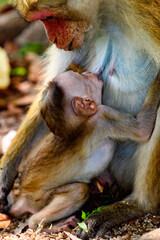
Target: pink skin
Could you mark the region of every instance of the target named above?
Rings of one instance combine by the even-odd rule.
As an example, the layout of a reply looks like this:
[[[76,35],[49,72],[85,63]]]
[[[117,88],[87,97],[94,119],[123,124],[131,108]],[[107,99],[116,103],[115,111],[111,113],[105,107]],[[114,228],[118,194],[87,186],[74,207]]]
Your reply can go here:
[[[45,26],[47,31],[48,37],[51,42],[56,44],[57,48],[63,49],[67,51],[70,50],[72,50],[81,46],[83,42],[84,38],[84,34],[82,29],[82,32],[80,28],[79,22],[69,21],[63,19],[54,18],[50,19],[42,20]]]
[[[35,21],[40,20],[44,23],[48,36],[49,40],[53,43],[55,43],[58,48],[66,50],[66,51],[75,49],[79,47],[83,44],[84,36],[84,34],[88,31],[89,27],[88,24],[82,21],[71,21],[68,17],[68,13],[64,11],[57,9],[52,10],[52,11],[45,9],[40,9],[39,11],[35,11],[25,16],[25,18],[29,21]]]
[[[51,229],[49,231],[47,228],[46,232],[55,233],[59,232],[60,231],[68,231],[72,230],[70,228],[71,225],[74,229],[77,225],[78,220],[75,216],[71,216],[71,217],[63,219],[63,220],[58,221],[54,224],[53,224]],[[37,212],[34,208],[29,206],[27,202],[26,198],[23,198],[19,200],[11,207],[10,211],[9,211],[12,216],[17,217],[18,217],[28,212],[34,214]],[[29,227],[32,228],[32,225],[31,227],[29,223]]]
[[[26,16],[26,19],[30,21],[36,21],[48,18],[49,17],[54,17],[53,11],[45,9],[43,9],[39,11],[35,11]]]
[[[13,205],[12,206],[9,212],[12,216],[17,217],[18,217],[28,212],[33,214],[37,212],[33,207],[30,207],[28,203],[26,198],[25,197],[20,199]]]
[[[115,66],[115,65],[114,63],[111,67],[111,68],[109,72],[109,76],[112,77],[114,72]]]
[[[70,232],[73,228],[77,227],[77,223],[81,221],[78,219],[73,215],[74,216],[72,216],[68,218],[63,219],[55,222],[56,223],[52,223],[52,226],[48,229],[41,230],[48,233],[56,233],[64,231],[66,231]]]

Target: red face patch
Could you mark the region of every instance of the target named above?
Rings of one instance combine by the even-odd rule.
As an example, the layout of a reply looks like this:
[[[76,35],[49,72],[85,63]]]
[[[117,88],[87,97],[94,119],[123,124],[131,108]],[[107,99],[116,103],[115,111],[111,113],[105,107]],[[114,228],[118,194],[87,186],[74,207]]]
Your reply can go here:
[[[72,50],[81,46],[83,42],[84,38],[84,34],[88,31],[88,25],[86,22],[80,21],[76,21],[66,20],[67,16],[66,17],[67,14],[62,12],[58,12],[58,10],[52,11],[47,10],[45,9],[41,9],[41,11],[36,11],[31,13],[25,18],[29,20],[30,21],[35,21],[40,20],[44,23],[48,36],[49,40],[53,43],[55,43],[58,48],[66,50]]]
[[[48,19],[42,20],[46,28],[49,39],[52,43],[55,43],[58,48],[66,50],[72,50],[81,46],[83,42],[84,38],[84,34],[86,30],[82,30],[83,23],[77,22],[69,21],[62,19],[54,18],[50,18],[52,19]],[[81,25],[82,23],[82,27]]]

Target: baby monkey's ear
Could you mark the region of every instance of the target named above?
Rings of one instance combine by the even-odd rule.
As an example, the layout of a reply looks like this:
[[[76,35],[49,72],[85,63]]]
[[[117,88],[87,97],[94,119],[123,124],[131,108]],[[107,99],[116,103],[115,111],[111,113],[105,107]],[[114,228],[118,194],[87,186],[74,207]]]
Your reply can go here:
[[[72,101],[72,103],[73,109],[76,114],[76,115],[81,116],[90,116],[94,115],[97,111],[97,106],[95,102],[88,98],[75,97]]]

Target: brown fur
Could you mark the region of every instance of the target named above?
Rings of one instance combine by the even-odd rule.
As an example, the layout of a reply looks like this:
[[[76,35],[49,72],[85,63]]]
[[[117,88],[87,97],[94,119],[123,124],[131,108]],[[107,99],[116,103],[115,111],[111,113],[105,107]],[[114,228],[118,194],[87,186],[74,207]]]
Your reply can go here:
[[[67,216],[84,204],[88,197],[88,190],[87,183],[94,177],[99,175],[104,169],[110,161],[109,156],[112,156],[114,149],[114,140],[117,139],[123,140],[127,138],[133,140],[140,142],[144,142],[149,139],[154,124],[156,112],[158,106],[159,100],[155,97],[160,89],[160,83],[158,77],[152,85],[142,109],[139,113],[136,120],[133,116],[127,114],[123,114],[113,109],[103,105],[97,106],[98,110],[95,108],[94,114],[90,115],[90,111],[88,107],[89,101],[92,105],[93,100],[89,99],[92,94],[92,86],[96,82],[91,82],[85,74],[82,79],[80,75],[69,72],[69,73],[58,76],[59,84],[56,78],[44,92],[41,104],[42,114],[50,129],[54,131],[54,135],[50,133],[44,142],[42,147],[36,155],[29,161],[22,174],[20,189],[20,195],[18,200],[11,208],[10,213],[15,216],[21,215],[23,213],[28,211],[34,214],[29,221],[29,227],[35,228],[44,217],[44,224],[57,219]],[[83,110],[80,115],[76,117],[78,105],[72,101],[73,95],[76,102],[77,97],[75,97],[76,87],[74,86],[75,78],[82,84],[79,93],[78,103],[81,96],[88,94],[87,106],[82,105]],[[81,120],[72,122],[71,137],[66,125],[66,112],[71,114],[67,114],[67,120],[73,119],[72,114],[76,120],[77,117]],[[101,82],[97,79],[96,86],[98,90],[95,94],[94,101],[98,101],[97,97],[102,86]],[[101,148],[105,143],[106,157],[102,154],[100,158],[95,159],[98,152],[101,154]],[[91,172],[87,165],[95,165],[95,171]],[[68,82],[72,85],[72,89],[63,86]],[[127,216],[135,216],[135,207],[133,207],[134,211]],[[54,205],[56,197],[62,199]],[[99,161],[99,167],[93,160]],[[112,207],[115,211],[119,206]],[[72,211],[69,204],[72,203]],[[100,142],[99,148],[96,144]],[[73,197],[72,195],[73,190],[75,192]],[[101,163],[105,166],[101,168]],[[88,77],[93,78],[91,74]],[[65,131],[63,134],[61,128]],[[67,206],[64,201],[67,200]],[[112,211],[113,216],[116,214]],[[86,85],[86,80],[89,83]],[[78,185],[80,189],[77,190]]]
[[[102,49],[95,51],[94,37],[101,41],[101,30],[105,32],[106,38],[113,29],[115,32],[114,25],[121,29],[123,37],[127,37],[128,42],[135,48],[129,56],[129,50],[127,44],[125,49],[126,57],[130,60],[135,53],[135,49],[139,53],[146,54],[157,68],[157,73],[160,65],[160,17],[160,4],[158,0],[115,0],[111,1],[105,0],[86,0],[85,2],[81,0],[74,1],[47,0],[13,0],[14,3],[25,18],[32,21],[32,13],[44,9],[52,13],[53,21],[55,27],[52,40],[56,43],[58,47],[70,50],[80,46],[84,37],[85,41],[81,48],[77,51],[71,52],[60,51],[56,48],[52,47],[48,52],[49,59],[47,63],[47,81],[49,81],[59,73],[65,71],[69,66],[76,55],[85,69],[88,69],[89,63],[93,61],[95,56],[99,54],[99,59],[94,63],[97,64],[102,60],[102,56],[106,49]],[[134,188],[133,194],[130,198],[135,200],[144,210],[149,211],[156,209],[159,204],[159,177],[160,173],[159,166],[159,148],[160,130],[159,123],[157,120],[153,134],[149,142],[142,145],[139,149],[138,159],[132,154],[126,157],[125,147],[114,156],[112,163],[111,170],[117,180],[126,190]],[[11,189],[21,160],[25,158],[32,146],[34,147],[49,132],[47,127],[40,116],[40,111],[38,107],[41,99],[41,93],[36,101],[32,106],[27,116],[19,130],[17,136],[11,145],[6,155],[2,158],[1,165],[2,171],[0,177],[1,186],[0,197],[3,203]],[[107,85],[108,93],[104,93],[106,102],[104,103],[117,108],[120,110],[136,114],[141,107],[146,95],[149,84],[140,82],[138,86],[136,81],[129,84],[129,90],[126,86],[122,91],[114,81]],[[117,46],[122,37],[117,35]],[[124,151],[119,160],[115,157]],[[61,29],[57,23],[57,18],[60,19]],[[127,85],[130,81],[129,80],[123,84]],[[68,38],[69,30],[72,34]],[[159,110],[157,119],[159,119],[160,113]],[[111,89],[113,82],[115,88]],[[134,173],[135,165],[138,167]],[[130,148],[127,146],[128,154]],[[95,220],[96,224],[100,220]],[[131,73],[134,75],[136,70]],[[131,70],[132,65],[129,62]],[[111,28],[107,28],[109,24]],[[67,30],[65,33],[65,26]],[[132,164],[134,160],[134,167]]]

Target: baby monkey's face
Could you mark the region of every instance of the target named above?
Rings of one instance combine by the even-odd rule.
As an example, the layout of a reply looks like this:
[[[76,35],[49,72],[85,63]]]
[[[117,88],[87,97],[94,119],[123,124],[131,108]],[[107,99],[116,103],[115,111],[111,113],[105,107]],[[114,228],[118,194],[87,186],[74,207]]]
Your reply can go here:
[[[102,91],[103,83],[97,76],[91,73],[87,72],[81,74],[70,71],[58,75],[50,84],[44,93],[44,97],[41,105],[41,109],[42,115],[51,131],[53,131],[55,135],[62,136],[62,138],[65,132],[65,136],[70,134],[74,132],[77,128],[83,124],[88,122],[87,120],[97,113],[97,106],[101,104]]]
[[[93,101],[98,105],[102,104],[101,103],[102,93],[103,82],[98,78],[98,76],[89,72],[85,72],[81,74],[73,72],[74,71],[68,71],[61,74],[56,77],[55,81],[58,85],[63,91],[65,96],[65,100],[71,102],[74,97],[81,97],[85,99],[89,99]]]
[[[96,75],[89,72],[85,72],[81,74],[73,72],[74,71],[68,71],[58,75],[54,81],[61,90],[62,88],[63,94],[63,98],[62,102],[63,108],[64,109],[63,114],[65,122],[65,124],[69,129],[75,127],[75,128],[79,126],[82,122],[86,120],[93,115],[95,115],[97,111],[97,106],[101,104],[102,92],[103,83]]]

